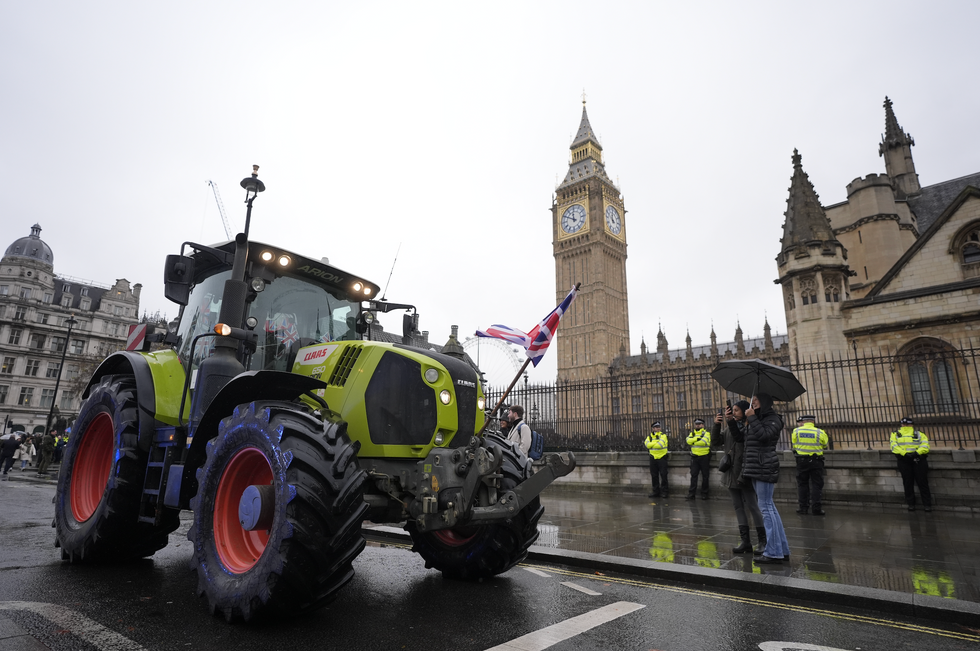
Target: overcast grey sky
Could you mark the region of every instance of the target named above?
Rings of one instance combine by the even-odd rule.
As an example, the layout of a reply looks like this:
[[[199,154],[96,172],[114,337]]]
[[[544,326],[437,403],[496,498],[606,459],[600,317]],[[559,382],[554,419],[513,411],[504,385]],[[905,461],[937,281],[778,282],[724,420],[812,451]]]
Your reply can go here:
[[[3,94],[0,214],[5,246],[40,222],[58,272],[107,284],[121,277],[144,284],[141,309],[176,315],[177,308],[163,299],[162,261],[186,240],[220,242],[225,234],[206,181],[216,181],[235,230],[245,222],[240,181],[257,163],[268,190],[256,201],[251,234],[385,284],[399,245],[401,249],[387,295],[391,301],[416,303],[431,340],[442,343],[455,323],[463,335],[498,322],[528,330],[556,304],[550,205],[557,179],[564,175],[585,88],[590,121],[602,140],[607,171],[622,188],[627,211],[631,352],[638,355],[641,336],[654,346],[659,321],[673,348],[682,347],[688,326],[695,345],[708,343],[712,320],[720,341],[732,340],[738,318],[747,337],[762,335],[765,312],[775,332],[786,332],[775,263],[796,146],[824,205],[842,201],[851,179],[885,169],[876,151],[884,125],[883,96],[892,97],[899,122],[915,139],[914,158],[923,186],[980,171],[976,31],[980,2],[739,2],[601,3],[568,1],[531,3],[387,2],[5,2],[0,25]],[[554,377],[553,352],[532,374],[532,382]]]

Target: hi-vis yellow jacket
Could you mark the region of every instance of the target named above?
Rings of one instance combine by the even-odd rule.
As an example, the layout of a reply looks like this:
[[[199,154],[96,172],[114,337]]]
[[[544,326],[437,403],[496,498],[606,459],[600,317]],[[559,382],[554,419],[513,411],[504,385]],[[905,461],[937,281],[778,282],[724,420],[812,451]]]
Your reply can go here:
[[[644,441],[645,445],[649,451],[650,455],[657,459],[663,458],[668,453],[668,440],[666,435],[662,432],[651,432]]]
[[[691,450],[692,455],[697,456],[702,456],[710,454],[711,438],[710,432],[703,428],[690,432],[687,437],[686,441]]]

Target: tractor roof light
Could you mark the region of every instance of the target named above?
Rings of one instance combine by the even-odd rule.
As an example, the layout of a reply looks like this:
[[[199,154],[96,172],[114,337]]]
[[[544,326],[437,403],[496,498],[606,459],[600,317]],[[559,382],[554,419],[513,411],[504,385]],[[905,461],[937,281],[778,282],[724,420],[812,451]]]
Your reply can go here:
[[[372,289],[370,287],[366,286],[365,286],[363,290],[363,292],[365,295],[369,295],[372,293]]]
[[[271,251],[262,251],[260,255],[260,259],[265,262],[271,262],[275,256]]]
[[[286,255],[281,255],[278,259],[278,264],[282,267],[286,267],[290,265],[291,261],[290,257]]]
[[[250,284],[251,288],[256,292],[261,292],[266,288],[266,283],[264,279],[259,277],[255,277],[251,279]]]
[[[361,290],[363,286],[360,282],[355,282],[353,286],[353,290],[356,292],[361,291]]]

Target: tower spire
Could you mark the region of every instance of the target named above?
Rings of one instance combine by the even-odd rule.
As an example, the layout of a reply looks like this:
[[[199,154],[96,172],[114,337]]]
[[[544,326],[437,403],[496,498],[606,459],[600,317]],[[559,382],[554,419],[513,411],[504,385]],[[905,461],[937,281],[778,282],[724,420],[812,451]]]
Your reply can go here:
[[[829,220],[807,175],[803,170],[801,161],[802,157],[795,148],[792,157],[794,170],[789,190],[782,242],[782,251],[811,242],[836,240]]]
[[[884,102],[885,114],[885,132],[879,147],[879,156],[885,158],[886,173],[892,180],[893,187],[898,198],[903,198],[921,193],[921,191],[910,148],[915,145],[914,140],[899,124],[895,115],[892,101],[886,96]]]

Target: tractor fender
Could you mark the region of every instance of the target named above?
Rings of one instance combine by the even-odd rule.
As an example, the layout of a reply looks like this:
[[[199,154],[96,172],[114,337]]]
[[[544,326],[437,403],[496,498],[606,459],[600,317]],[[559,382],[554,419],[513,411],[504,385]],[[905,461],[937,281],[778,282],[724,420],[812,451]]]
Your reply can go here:
[[[246,371],[236,376],[215,395],[196,429],[187,440],[188,451],[185,460],[185,478],[192,478],[194,470],[203,465],[206,459],[206,444],[217,435],[219,422],[233,413],[236,406],[260,400],[292,401],[305,393],[324,388],[326,383],[318,379],[281,371]]]
[[[139,416],[139,430],[138,447],[144,451],[149,449],[155,425],[155,394],[153,376],[150,369],[150,365],[141,353],[133,351],[120,351],[110,355],[102,361],[89,380],[81,396],[82,401],[87,399],[93,386],[98,385],[101,379],[108,375],[131,375],[135,378],[137,387],[137,400]]]

